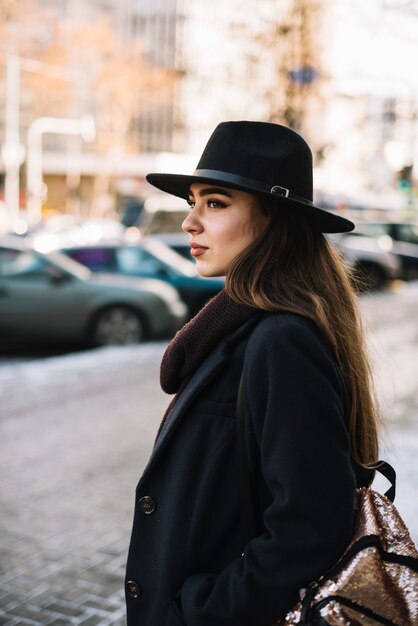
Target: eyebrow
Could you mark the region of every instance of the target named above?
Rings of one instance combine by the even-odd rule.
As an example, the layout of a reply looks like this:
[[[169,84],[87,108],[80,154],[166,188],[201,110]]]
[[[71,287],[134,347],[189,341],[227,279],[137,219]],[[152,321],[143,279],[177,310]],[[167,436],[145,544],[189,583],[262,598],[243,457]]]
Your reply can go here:
[[[208,187],[201,190],[198,195],[202,197],[205,196],[213,194],[218,194],[223,195],[228,197],[232,197],[232,196],[226,189],[218,187]],[[190,189],[189,189],[188,193],[190,197],[193,197],[193,194]]]

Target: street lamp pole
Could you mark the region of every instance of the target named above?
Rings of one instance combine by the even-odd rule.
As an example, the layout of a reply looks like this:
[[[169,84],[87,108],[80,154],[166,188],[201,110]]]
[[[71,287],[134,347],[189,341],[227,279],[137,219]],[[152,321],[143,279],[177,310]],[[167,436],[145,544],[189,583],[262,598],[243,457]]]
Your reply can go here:
[[[19,175],[20,167],[25,157],[25,148],[20,142],[19,132],[20,104],[20,72],[22,71],[48,76],[54,79],[67,81],[73,79],[73,74],[64,68],[33,59],[22,57],[10,52],[7,55],[6,84],[5,120],[5,141],[1,148],[1,154],[5,170],[5,206],[8,213],[10,227],[19,217],[20,205],[19,201],[20,195]]]
[[[1,151],[3,161],[5,169],[5,202],[6,210],[9,212],[11,224],[19,217],[19,172],[20,166],[24,159],[24,149],[20,142],[19,134],[20,64],[20,60],[18,56],[14,54],[8,53],[7,58],[6,83],[5,130],[5,142],[2,146]]]
[[[46,133],[69,135],[79,135],[84,141],[88,142],[93,141],[96,135],[94,119],[87,115],[77,119],[65,118],[44,117],[38,118],[32,122],[28,130],[27,141],[27,189],[28,193],[27,210],[27,218],[28,222],[35,223],[40,221],[42,217],[42,204],[45,197],[46,191],[43,179],[42,150],[42,137]]]

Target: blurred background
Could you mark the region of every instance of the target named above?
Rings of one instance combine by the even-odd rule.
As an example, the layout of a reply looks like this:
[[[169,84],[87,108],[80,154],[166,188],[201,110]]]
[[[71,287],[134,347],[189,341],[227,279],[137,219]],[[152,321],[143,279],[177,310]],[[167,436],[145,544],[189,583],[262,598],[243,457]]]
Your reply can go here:
[[[3,0],[0,14],[1,52],[0,78],[2,86],[0,108],[2,229],[20,231],[50,216],[68,214],[76,218],[120,217],[127,201],[142,201],[153,192],[143,179],[146,172],[170,169],[190,171],[215,125],[225,119],[255,119],[284,123],[303,133],[314,150],[317,191],[339,210],[362,208],[404,217],[416,217],[417,110],[418,78],[413,66],[418,54],[417,30],[418,10],[416,0],[257,0],[208,3],[188,0],[95,1]]]
[[[418,73],[418,0],[136,0],[1,0],[0,9],[0,355],[1,416],[0,619],[1,624],[124,624],[123,577],[133,504],[133,489],[149,454],[158,425],[169,399],[158,388],[158,366],[165,347],[176,330],[224,286],[224,280],[199,278],[180,227],[186,209],[184,201],[157,193],[144,179],[150,171],[192,172],[212,129],[223,120],[253,119],[287,124],[302,134],[313,149],[316,203],[356,221],[355,232],[330,237],[354,272],[385,427],[382,437],[382,454],[398,469],[398,507],[418,541],[418,375]]]

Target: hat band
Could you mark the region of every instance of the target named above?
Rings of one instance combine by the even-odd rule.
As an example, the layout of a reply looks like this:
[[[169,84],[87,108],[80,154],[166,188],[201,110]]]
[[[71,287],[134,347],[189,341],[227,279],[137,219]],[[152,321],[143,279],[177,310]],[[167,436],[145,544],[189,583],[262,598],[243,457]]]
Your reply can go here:
[[[313,205],[313,202],[297,195],[293,193],[288,189],[277,184],[272,185],[227,172],[208,169],[198,169],[194,171],[193,176],[207,178],[213,178],[221,182],[223,182],[241,187],[249,187],[253,191],[259,191],[264,193],[268,193],[274,196],[284,197],[302,202],[306,204]]]

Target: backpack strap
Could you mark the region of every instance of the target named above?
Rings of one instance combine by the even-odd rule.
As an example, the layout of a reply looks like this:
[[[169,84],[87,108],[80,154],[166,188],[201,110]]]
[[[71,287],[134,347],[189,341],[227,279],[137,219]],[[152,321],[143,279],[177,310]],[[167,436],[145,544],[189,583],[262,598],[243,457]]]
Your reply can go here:
[[[384,476],[391,484],[390,488],[386,491],[384,495],[393,503],[395,498],[396,492],[396,473],[394,469],[390,464],[385,461],[380,460],[375,464],[370,466],[370,469],[376,470]]]

